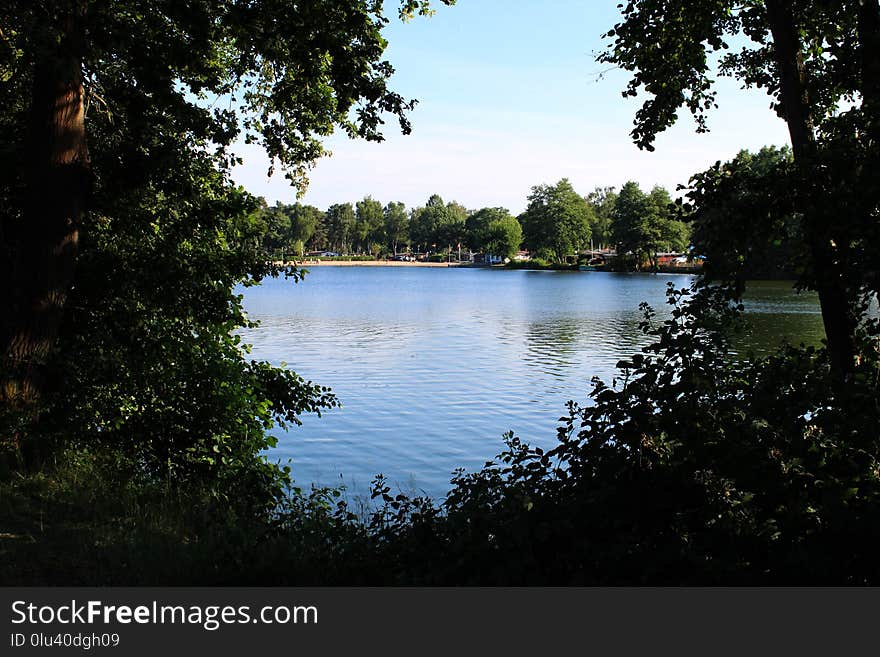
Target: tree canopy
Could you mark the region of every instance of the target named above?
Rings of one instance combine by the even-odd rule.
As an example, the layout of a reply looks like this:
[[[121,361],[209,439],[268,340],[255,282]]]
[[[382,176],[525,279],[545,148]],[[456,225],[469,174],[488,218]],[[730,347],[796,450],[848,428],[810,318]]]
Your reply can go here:
[[[356,212],[355,233],[357,240],[357,248],[361,253],[370,251],[372,244],[384,242],[385,216],[382,203],[368,196],[356,204]]]
[[[633,74],[623,95],[636,97],[643,91],[646,97],[636,115],[632,138],[642,148],[652,149],[656,135],[674,123],[682,106],[692,112],[700,132],[708,128],[706,114],[715,104],[713,60],[719,59],[718,74],[737,77],[745,86],[762,88],[770,95],[775,112],[788,123],[794,163],[786,194],[801,217],[806,257],[803,262],[801,284],[818,290],[832,362],[840,382],[850,379],[857,349],[855,336],[870,298],[879,290],[876,262],[880,262],[877,240],[880,188],[876,173],[880,159],[880,41],[880,3],[876,0],[828,2],[821,0],[710,1],[672,0],[632,0],[623,7],[623,20],[605,35],[613,41],[599,60],[617,65]],[[732,50],[733,41],[746,41],[746,45]]]
[[[614,230],[613,234],[619,255],[629,252],[635,253],[638,262],[644,257],[650,257],[660,238],[658,209],[652,201],[639,187],[637,183],[630,181],[623,185],[617,198],[614,210]]]
[[[413,209],[410,227],[411,241],[419,247],[428,250],[443,248],[450,249],[463,241],[465,237],[465,226],[467,215],[467,209],[455,202],[445,203],[439,195],[434,194],[428,200],[424,207]]]
[[[46,451],[46,436],[129,447],[148,468],[180,469],[190,475],[223,473],[230,480],[276,482],[258,456],[272,440],[265,432],[277,421],[296,422],[299,414],[336,403],[331,394],[286,370],[247,360],[234,330],[248,324],[233,286],[283,272],[269,264],[253,240],[261,221],[258,201],[229,182],[236,142],[258,142],[296,187],[303,189],[309,167],[323,152],[322,139],[338,128],[353,137],[381,141],[384,121],[393,116],[406,134],[411,128],[406,114],[414,105],[387,86],[394,69],[381,57],[385,48],[383,4],[366,0],[322,0],[306,3],[228,0],[136,0],[3,2],[0,18],[0,126],[8,137],[0,164],[0,270],[5,282],[0,300],[0,422],[6,446],[20,454]],[[295,242],[306,240],[316,215],[303,205],[290,216],[274,216],[271,230]],[[403,0],[398,6],[402,18],[430,12],[426,0]],[[344,241],[353,239],[350,217],[342,207],[336,228]]]
[[[613,187],[607,187],[601,188],[597,187],[594,191],[587,195],[587,200],[593,208],[594,220],[592,226],[592,238],[597,246],[612,244],[612,228],[614,208],[617,199],[617,195]]]
[[[385,235],[390,243],[392,253],[396,254],[401,243],[405,243],[408,239],[409,231],[409,218],[406,212],[405,205],[401,202],[390,202],[384,207],[385,230]]]
[[[655,186],[648,195],[643,193],[636,182],[630,181],[623,185],[620,192],[615,198],[612,216],[611,232],[617,244],[618,254],[630,252],[636,256],[636,266],[639,267],[643,261],[648,261],[653,268],[658,266],[657,254],[661,252],[683,252],[688,248],[690,241],[690,232],[686,224],[674,217],[672,200],[667,190],[659,186]]]
[[[558,262],[565,262],[566,257],[589,245],[593,212],[586,200],[575,191],[568,179],[562,179],[555,185],[539,185],[532,188],[527,209],[520,217],[526,245],[530,250],[537,251],[546,250],[552,253]]]
[[[765,147],[756,153],[741,150],[734,159],[723,164],[719,163],[692,178],[685,208],[694,230],[694,246],[698,253],[706,256],[705,274],[715,280],[726,281],[742,291],[748,278],[787,277],[798,275],[804,259],[804,247],[800,214],[795,211],[788,189],[793,164],[790,148]]]
[[[491,220],[486,228],[486,238],[484,250],[488,253],[505,258],[512,258],[516,255],[523,238],[522,228],[518,220],[510,214]]]
[[[356,218],[354,208],[351,203],[333,204],[328,208],[326,215],[328,226],[328,232],[329,238],[332,244],[343,251],[347,251],[354,238],[354,234]]]

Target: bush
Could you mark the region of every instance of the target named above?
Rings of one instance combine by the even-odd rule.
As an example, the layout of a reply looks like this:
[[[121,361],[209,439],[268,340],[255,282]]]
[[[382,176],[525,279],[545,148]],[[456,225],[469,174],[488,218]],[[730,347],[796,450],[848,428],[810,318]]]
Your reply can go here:
[[[725,287],[674,288],[670,283],[671,319],[658,323],[646,304],[641,328],[653,341],[642,352],[618,363],[618,376],[608,384],[595,378],[588,404],[569,403],[552,450],[531,447],[512,434],[505,435],[505,451],[478,472],[457,471],[443,501],[394,493],[381,475],[372,486],[377,507],[353,512],[340,490],[286,487],[275,468],[245,449],[250,466],[229,470],[241,478],[219,493],[217,478],[168,476],[142,467],[143,450],[68,449],[53,471],[40,472],[0,485],[0,500],[9,531],[0,541],[0,574],[7,583],[161,584],[166,583],[333,584],[876,584],[880,579],[876,554],[880,546],[880,407],[876,393],[880,372],[877,346],[865,340],[855,377],[845,386],[834,383],[824,349],[784,346],[771,357],[732,359],[731,342],[741,309]],[[35,546],[22,538],[38,536]]]
[[[317,488],[306,491],[288,486],[271,509],[265,507],[262,489],[220,500],[211,486],[146,476],[138,463],[117,450],[61,450],[38,472],[26,473],[0,484],[0,515],[4,520],[4,532],[0,537],[0,580],[9,585],[123,585],[312,584],[357,581],[363,566],[366,541],[363,527],[340,501],[341,491]]]
[[[452,489],[440,506],[427,499],[392,495],[380,478],[374,494],[384,504],[373,516],[371,529],[398,580],[410,583],[550,584],[658,584],[877,583],[880,569],[874,556],[880,545],[880,490],[878,456],[877,352],[866,345],[855,381],[845,389],[833,384],[824,350],[784,347],[772,358],[730,360],[730,329],[739,311],[724,289],[669,290],[672,318],[656,326],[652,310],[646,307],[642,329],[655,340],[644,352],[618,364],[620,375],[610,386],[596,379],[587,406],[570,403],[553,450],[528,447],[512,434],[506,437],[507,450],[478,473],[456,473]]]
[[[137,462],[146,477],[208,487],[222,500],[239,495],[257,496],[268,506],[282,492],[287,475],[260,455],[275,442],[269,431],[277,425],[297,424],[302,413],[318,412],[337,403],[329,390],[306,381],[291,371],[250,359],[235,330],[250,325],[234,286],[254,284],[266,276],[302,277],[299,270],[271,266],[247,236],[250,214],[258,207],[254,198],[232,186],[207,157],[186,155],[177,167],[166,167],[152,175],[169,177],[167,184],[184,185],[190,193],[152,197],[139,188],[118,184],[108,195],[97,193],[95,218],[83,233],[82,253],[77,268],[78,282],[71,295],[56,354],[50,365],[57,385],[48,392],[40,420],[26,440],[39,455],[29,465],[37,468],[57,450],[109,450]]]

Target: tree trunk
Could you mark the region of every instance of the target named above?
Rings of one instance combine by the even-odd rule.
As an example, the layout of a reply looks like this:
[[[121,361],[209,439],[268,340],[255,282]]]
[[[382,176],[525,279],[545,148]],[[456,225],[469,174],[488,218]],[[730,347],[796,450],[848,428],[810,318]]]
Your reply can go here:
[[[11,255],[10,272],[5,302],[6,316],[0,327],[3,371],[0,404],[17,412],[36,415],[37,406],[48,383],[45,364],[56,341],[64,307],[72,282],[78,243],[78,231],[86,200],[89,178],[89,161],[85,134],[82,66],[83,44],[83,19],[82,2],[70,2],[69,9],[57,26],[57,40],[49,40],[49,45],[36,56],[33,80],[30,139],[23,164],[26,168],[26,198],[23,205],[23,221],[8,221],[10,230],[4,231],[5,246]]]
[[[828,349],[832,367],[839,380],[846,381],[853,370],[856,355],[855,332],[857,324],[847,287],[844,281],[840,251],[832,233],[834,224],[818,210],[819,205],[812,195],[815,190],[800,189],[805,231],[813,262],[816,288],[819,296]],[[766,4],[780,81],[781,106],[789,131],[794,159],[802,181],[814,181],[819,179],[816,174],[816,144],[802,52],[790,0],[766,0]]]

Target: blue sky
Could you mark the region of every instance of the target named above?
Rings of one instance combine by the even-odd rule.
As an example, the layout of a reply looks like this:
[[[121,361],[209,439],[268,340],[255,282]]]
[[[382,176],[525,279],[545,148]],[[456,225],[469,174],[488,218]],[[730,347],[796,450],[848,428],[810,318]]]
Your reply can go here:
[[[396,69],[391,86],[405,97],[420,100],[412,115],[413,133],[403,137],[394,121],[388,123],[385,143],[366,143],[335,135],[326,142],[334,156],[320,160],[310,175],[311,184],[302,201],[324,209],[333,203],[358,200],[369,194],[382,202],[403,201],[409,207],[422,205],[433,192],[473,209],[501,205],[516,213],[524,209],[531,186],[567,178],[584,195],[597,186],[619,186],[631,179],[648,188],[657,183],[670,189],[720,159],[730,159],[741,149],[788,143],[785,124],[769,110],[770,101],[761,91],[740,89],[736,80],[718,79],[719,107],[709,115],[710,134],[698,135],[686,110],[675,127],[658,137],[654,153],[639,151],[628,137],[639,101],[620,96],[629,76],[621,70],[608,71],[593,58],[604,46],[600,36],[618,20],[617,0],[459,0],[454,7],[439,6],[434,16],[404,24],[393,18],[385,33],[390,45],[385,55]],[[294,202],[295,193],[281,174],[267,180],[268,162],[256,147],[240,147],[245,164],[234,171],[236,181],[270,201]]]

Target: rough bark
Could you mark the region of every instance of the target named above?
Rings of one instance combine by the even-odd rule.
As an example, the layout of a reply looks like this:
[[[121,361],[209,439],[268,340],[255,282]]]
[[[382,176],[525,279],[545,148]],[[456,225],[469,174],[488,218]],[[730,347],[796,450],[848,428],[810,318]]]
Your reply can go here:
[[[89,159],[86,140],[82,67],[83,45],[83,2],[71,2],[68,11],[58,23],[58,38],[35,57],[32,95],[30,137],[23,164],[26,168],[26,195],[22,220],[14,221],[4,235],[6,249],[11,255],[5,318],[0,329],[4,376],[0,390],[0,403],[26,413],[35,410],[48,383],[45,366],[57,337],[64,307],[72,282],[78,243],[79,227],[86,201],[89,176]]]
[[[853,369],[856,355],[855,332],[857,325],[849,292],[844,281],[840,250],[833,236],[833,223],[818,209],[819,205],[812,196],[813,189],[803,188],[801,192],[806,236],[811,252],[816,287],[819,297],[831,365],[840,380],[846,381]],[[800,179],[807,182],[818,180],[816,173],[816,142],[803,57],[791,3],[786,0],[766,0],[767,13],[773,38],[774,52],[780,80],[780,102],[789,131],[795,163],[801,173]]]

